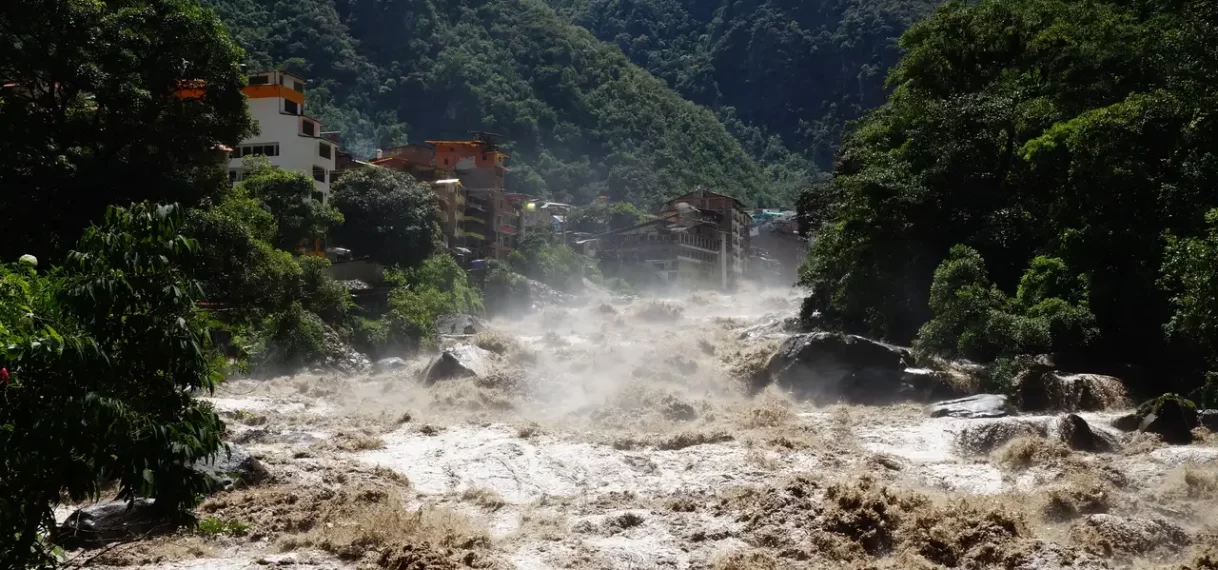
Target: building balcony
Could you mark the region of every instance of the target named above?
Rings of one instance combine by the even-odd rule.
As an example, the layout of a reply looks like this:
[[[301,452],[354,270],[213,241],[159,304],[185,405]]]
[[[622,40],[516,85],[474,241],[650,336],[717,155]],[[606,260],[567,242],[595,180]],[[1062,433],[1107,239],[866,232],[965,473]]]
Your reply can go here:
[[[515,235],[519,232],[513,227],[505,224],[500,226],[500,231],[506,234]]]

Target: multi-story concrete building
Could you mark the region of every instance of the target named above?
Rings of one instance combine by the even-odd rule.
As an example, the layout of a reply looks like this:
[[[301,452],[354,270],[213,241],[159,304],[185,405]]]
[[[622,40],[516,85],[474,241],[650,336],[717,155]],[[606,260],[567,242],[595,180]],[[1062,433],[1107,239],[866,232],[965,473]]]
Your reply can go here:
[[[438,169],[450,169],[461,182],[466,192],[466,201],[462,221],[462,229],[466,235],[476,235],[486,240],[480,255],[486,258],[503,260],[515,249],[520,226],[520,211],[517,199],[509,200],[504,192],[507,154],[500,152],[493,135],[480,132],[474,140],[456,141],[433,140],[426,142],[434,147],[434,164]]]
[[[266,156],[273,166],[307,175],[315,181],[318,199],[328,202],[332,178],[339,149],[336,143],[323,137],[321,122],[305,114],[304,101],[305,80],[281,70],[251,74],[243,91],[247,98],[248,109],[258,128],[257,134],[242,142],[231,151],[228,165],[230,180],[234,183],[241,181],[246,171],[242,158],[252,155]]]
[[[733,289],[741,283],[747,271],[747,262],[750,249],[750,231],[752,220],[749,211],[741,201],[731,196],[705,190],[698,190],[668,200],[661,209],[660,216],[664,217],[688,211],[679,206],[683,204],[693,208],[704,217],[706,213],[715,213],[715,229],[725,241],[727,288]]]
[[[627,228],[619,229],[596,236],[584,242],[594,248],[603,273],[609,277],[617,277],[645,287],[673,287],[691,289],[722,289],[727,287],[727,269],[724,251],[726,242],[717,230],[718,216],[713,213],[692,216],[674,213]]]

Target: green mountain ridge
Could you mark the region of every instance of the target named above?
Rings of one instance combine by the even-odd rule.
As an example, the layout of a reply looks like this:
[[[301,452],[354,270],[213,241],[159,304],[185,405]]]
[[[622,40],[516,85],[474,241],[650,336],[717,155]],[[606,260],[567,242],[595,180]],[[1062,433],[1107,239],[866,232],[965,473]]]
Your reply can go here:
[[[461,0],[445,2],[426,0],[301,0],[291,3],[268,0],[205,0],[225,22],[235,39],[246,49],[249,69],[283,67],[310,78],[306,110],[329,128],[340,128],[347,148],[366,156],[378,147],[428,139],[462,137],[480,129],[502,135],[506,151],[512,154],[509,187],[512,191],[585,203],[601,195],[647,207],[670,195],[699,186],[731,193],[759,206],[790,205],[796,192],[815,174],[795,160],[793,169],[761,165],[709,110],[686,100],[646,71],[634,65],[614,46],[571,24],[541,0]]]
[[[663,80],[687,99],[717,111],[724,124],[757,156],[773,162],[777,148],[788,147],[828,172],[847,124],[884,102],[886,74],[901,55],[897,40],[910,25],[928,15],[939,2],[935,0],[547,0],[573,22],[593,32],[599,39],[616,43],[632,61]]]

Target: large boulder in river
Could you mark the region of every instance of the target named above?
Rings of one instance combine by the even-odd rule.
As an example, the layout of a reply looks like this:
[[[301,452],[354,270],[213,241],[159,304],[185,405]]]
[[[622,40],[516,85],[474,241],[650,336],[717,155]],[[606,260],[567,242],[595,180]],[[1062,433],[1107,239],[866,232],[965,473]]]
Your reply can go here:
[[[268,476],[268,472],[262,464],[246,450],[240,446],[229,444],[219,450],[216,455],[207,460],[195,464],[194,469],[210,478],[213,484],[219,489],[230,489],[237,486],[256,484],[265,480]]]
[[[114,501],[87,506],[79,509],[71,514],[60,528],[57,539],[66,547],[98,546],[117,541],[128,540],[149,535],[155,532],[170,532],[188,520],[180,515],[168,514],[157,507],[154,499],[144,499],[140,498],[131,503],[124,501]]]
[[[1069,414],[1061,418],[1058,422],[1058,433],[1063,443],[1075,450],[1093,452],[1107,452],[1113,449],[1114,443],[1101,433],[1094,431],[1084,419],[1074,414]]]
[[[890,402],[899,398],[908,354],[904,349],[854,335],[821,331],[791,336],[769,360],[764,377],[802,397],[830,401],[842,400],[858,403]]]
[[[934,402],[965,397],[972,392],[966,388],[968,383],[959,378],[957,374],[952,371],[937,370],[922,368],[907,368],[902,374],[902,393],[910,400],[925,402]]]
[[[486,327],[483,321],[477,317],[463,314],[454,314],[442,316],[437,319],[435,324],[437,332],[442,335],[470,335],[479,333],[485,331]]]
[[[477,377],[485,377],[489,371],[489,363],[492,353],[476,346],[463,344],[447,349],[430,362],[424,375],[425,384],[430,385],[443,380]]]
[[[1193,439],[1192,430],[1200,426],[1197,411],[1193,402],[1174,394],[1165,394],[1138,407],[1137,414],[1142,420],[1139,429],[1144,432],[1153,433],[1162,437],[1165,442],[1176,444],[1186,444],[1191,443]]]
[[[1010,414],[1006,395],[980,394],[963,398],[935,403],[926,407],[927,414],[933,417],[947,417],[971,419],[996,418],[1004,417]]]
[[[1024,411],[1058,411],[1063,412],[1098,411],[1128,407],[1127,395],[1123,382],[1118,378],[1095,374],[1071,374],[1035,366],[1016,377],[1016,405]]]

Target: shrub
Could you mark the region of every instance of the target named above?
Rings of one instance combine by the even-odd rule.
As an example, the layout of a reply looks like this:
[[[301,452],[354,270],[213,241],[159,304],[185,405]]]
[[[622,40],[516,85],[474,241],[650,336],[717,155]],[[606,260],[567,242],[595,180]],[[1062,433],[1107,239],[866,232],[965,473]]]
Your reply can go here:
[[[281,367],[290,370],[322,361],[325,355],[325,324],[319,316],[304,309],[300,302],[294,302],[283,312],[268,318],[264,326],[259,342],[262,348],[261,352],[250,355],[257,365]]]
[[[345,223],[333,231],[333,238],[362,256],[366,255],[386,265],[416,266],[432,255],[439,231],[435,194],[428,186],[405,174],[382,168],[367,168],[346,173],[332,188],[333,202],[345,217]]]
[[[936,271],[930,293],[929,305],[935,317],[922,326],[915,341],[915,350],[988,362],[1000,357],[1056,351],[1076,351],[1089,345],[1098,335],[1094,317],[1087,304],[1083,277],[1070,276],[1063,260],[1041,256],[1034,259],[1023,276],[1015,299],[1009,299],[990,282],[980,255],[967,246],[957,245]]]
[[[331,263],[328,259],[302,255],[295,260],[300,267],[299,298],[304,308],[320,317],[325,322],[336,327],[345,326],[349,310],[354,303],[348,290],[330,276],[329,271]]]
[[[55,520],[51,508],[63,494],[77,501],[98,496],[100,481],[118,480],[120,500],[151,495],[167,511],[193,506],[211,483],[190,466],[220,449],[221,422],[211,408],[190,396],[193,390],[211,391],[222,377],[195,302],[202,296],[199,286],[187,277],[189,261],[199,246],[178,233],[182,219],[177,207],[143,205],[108,210],[103,225],[89,229],[63,267],[39,276],[32,267],[0,266],[0,362],[7,374],[0,378],[0,457],[4,467],[0,488],[0,567],[15,568],[50,563],[53,553],[46,537],[51,535]]]
[[[480,314],[484,311],[482,297],[469,282],[465,272],[449,254],[438,254],[429,258],[419,267],[403,271],[388,271],[385,279],[395,286],[389,297],[389,309],[383,319],[389,331],[388,345],[415,347],[434,344],[436,337],[435,323],[439,317],[452,314]]]

